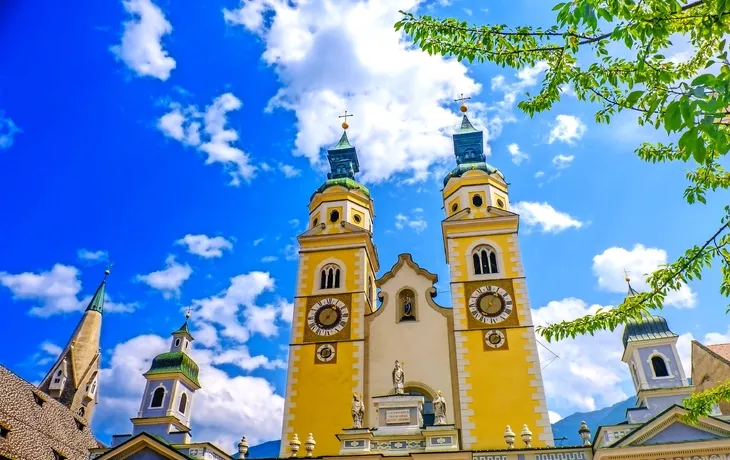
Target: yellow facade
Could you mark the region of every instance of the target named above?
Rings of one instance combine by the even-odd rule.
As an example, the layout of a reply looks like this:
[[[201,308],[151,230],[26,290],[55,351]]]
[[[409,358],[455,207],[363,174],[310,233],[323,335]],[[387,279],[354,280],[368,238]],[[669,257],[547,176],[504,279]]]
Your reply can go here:
[[[374,400],[394,393],[390,381],[393,362],[407,356],[405,390],[432,402],[441,389],[449,400],[448,425],[458,436],[458,449],[468,450],[504,449],[507,424],[518,434],[526,424],[532,432],[533,447],[552,446],[553,440],[544,394],[535,337],[517,237],[519,218],[509,210],[508,187],[501,173],[484,162],[480,135],[464,116],[461,131],[455,137],[456,168],[446,177],[442,194],[446,217],[442,224],[445,255],[450,268],[452,309],[444,308],[434,303],[436,276],[416,265],[407,254],[402,254],[393,269],[376,282],[379,262],[372,238],[374,207],[367,189],[353,180],[358,168],[356,153],[344,134],[337,147],[327,152],[333,172],[309,200],[309,229],[299,236],[300,255],[290,349],[281,456],[289,455],[288,444],[296,434],[302,443],[311,432],[317,441],[317,455],[329,456],[341,453],[347,437],[362,435],[354,430],[341,437],[355,422],[350,411],[354,394],[361,397],[365,408],[364,431],[376,437],[375,446],[389,440],[399,445],[427,436],[410,433],[408,440],[397,434],[382,439],[385,420],[376,413]],[[414,317],[402,317],[405,290]],[[376,288],[381,288],[382,306],[376,306]],[[413,449],[427,449],[419,440]]]
[[[444,201],[447,217],[442,226],[447,260],[450,267],[453,314],[460,410],[461,443],[463,449],[485,450],[501,448],[504,444],[503,433],[506,425],[510,425],[517,433],[526,423],[533,433],[533,445],[537,447],[552,445],[552,436],[541,377],[535,337],[517,237],[518,217],[507,210],[507,186],[497,175],[479,171],[471,171],[463,176],[450,179],[443,192]],[[486,323],[476,319],[469,302],[471,298],[478,298],[478,289],[492,286],[503,289],[512,303],[511,313],[506,317],[485,317]],[[496,251],[496,273],[478,274],[474,266],[474,253],[485,247]],[[498,334],[501,345],[495,349],[485,343],[492,334]],[[454,211],[448,205],[458,199],[470,208]]]
[[[342,409],[350,407],[354,393],[364,394],[365,315],[374,309],[375,273],[379,268],[370,230],[372,226],[372,200],[362,191],[333,186],[312,196],[310,207],[310,229],[299,237],[300,252],[298,278],[295,302],[282,439],[289,440],[296,434],[304,440],[309,432],[317,434],[317,450],[324,454],[337,454],[341,446],[335,435],[353,423],[349,411]],[[318,304],[334,299],[346,309],[346,324],[341,328],[311,327],[312,320],[317,321]],[[322,287],[322,272],[330,267],[339,267],[339,286],[334,285]],[[285,457],[288,450],[287,442],[283,442],[281,455]],[[342,321],[343,314],[338,313],[338,321]],[[329,349],[330,356],[322,356]]]

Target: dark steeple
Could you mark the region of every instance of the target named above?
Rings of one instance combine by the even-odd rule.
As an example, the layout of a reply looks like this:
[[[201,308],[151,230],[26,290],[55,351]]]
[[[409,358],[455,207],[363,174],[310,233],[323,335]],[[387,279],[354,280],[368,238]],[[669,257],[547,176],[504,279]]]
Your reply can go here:
[[[106,280],[110,272],[109,268],[105,272],[105,276],[96,291],[88,305],[85,311],[95,311],[103,314],[103,308],[104,304]]]
[[[327,156],[332,171],[327,176],[328,179],[334,179],[347,178],[354,179],[355,173],[359,172],[359,164],[356,149],[350,143],[347,137],[346,131],[344,131],[338,143],[332,148],[328,150]],[[343,130],[348,125],[343,122]]]

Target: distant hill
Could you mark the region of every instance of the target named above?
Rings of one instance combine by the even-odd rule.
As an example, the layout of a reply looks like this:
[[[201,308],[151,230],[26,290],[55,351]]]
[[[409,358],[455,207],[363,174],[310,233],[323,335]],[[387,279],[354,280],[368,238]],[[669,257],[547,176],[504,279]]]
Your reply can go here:
[[[625,420],[625,412],[627,408],[633,407],[635,400],[635,395],[626,400],[609,407],[590,412],[577,412],[560,420],[552,425],[554,438],[566,437],[567,439],[563,441],[556,441],[556,445],[579,445],[581,442],[578,432],[581,421],[585,421],[587,425],[591,430],[594,436],[599,426],[619,423]]]
[[[633,396],[626,400],[609,407],[590,412],[578,412],[564,418],[552,425],[554,438],[566,437],[568,439],[561,441],[556,441],[556,445],[579,445],[581,442],[578,430],[581,421],[585,421],[594,435],[599,426],[615,424],[625,420],[625,412],[628,407],[632,407],[636,398]],[[252,459],[271,458],[278,457],[280,449],[281,441],[277,440],[264,443],[250,448],[248,458]]]

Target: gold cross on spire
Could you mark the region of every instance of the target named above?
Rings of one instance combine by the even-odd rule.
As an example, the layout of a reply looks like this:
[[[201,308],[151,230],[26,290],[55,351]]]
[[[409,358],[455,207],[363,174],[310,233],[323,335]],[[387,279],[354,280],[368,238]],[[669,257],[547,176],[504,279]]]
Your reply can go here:
[[[190,307],[187,307],[185,316],[187,320],[188,319],[189,319],[191,315],[192,309],[192,307],[188,306]]]
[[[463,113],[467,112],[467,107],[464,101],[469,100],[472,98],[470,97],[464,97],[464,93],[461,93],[460,98],[458,98],[453,101],[457,102],[461,103],[460,107],[460,111]]]
[[[345,130],[348,129],[349,125],[347,122],[347,118],[350,117],[355,116],[352,114],[348,114],[347,110],[345,110],[344,115],[339,116],[339,118],[344,118],[344,120],[342,124],[342,128]]]

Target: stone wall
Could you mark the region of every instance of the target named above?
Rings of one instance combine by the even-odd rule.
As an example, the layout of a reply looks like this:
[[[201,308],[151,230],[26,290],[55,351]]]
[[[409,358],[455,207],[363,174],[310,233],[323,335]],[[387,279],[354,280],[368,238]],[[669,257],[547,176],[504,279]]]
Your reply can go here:
[[[703,345],[696,341],[692,341],[691,356],[692,367],[691,371],[692,383],[695,387],[695,392],[700,392],[704,390],[712,388],[730,379],[730,364],[727,360]],[[730,402],[722,402],[719,409],[724,416],[730,414]]]
[[[66,407],[5,368],[0,365],[0,426],[9,431],[5,437],[0,436],[0,455],[19,460],[54,460],[54,450],[61,454],[69,460],[86,460],[90,457],[88,449],[100,446],[83,419],[77,417]],[[35,395],[42,399],[42,404],[37,404]]]

